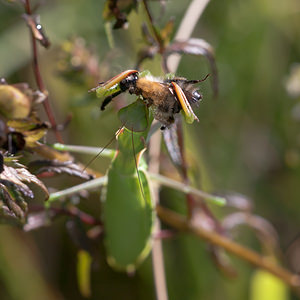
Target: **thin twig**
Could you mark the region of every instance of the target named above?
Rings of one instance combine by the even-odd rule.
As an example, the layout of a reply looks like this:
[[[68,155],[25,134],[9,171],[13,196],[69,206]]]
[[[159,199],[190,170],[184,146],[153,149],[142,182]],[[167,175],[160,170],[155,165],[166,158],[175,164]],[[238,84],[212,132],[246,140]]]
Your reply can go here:
[[[260,255],[254,251],[243,246],[216,232],[207,230],[202,227],[197,226],[179,214],[172,211],[161,206],[157,206],[156,209],[158,215],[161,220],[167,224],[181,231],[188,232],[192,233],[201,238],[209,242],[214,245],[221,247],[231,253],[251,263],[252,264],[269,272],[276,276],[293,288],[299,293],[300,291],[300,277],[297,275],[292,273],[284,268],[280,266],[275,264],[272,259]]]
[[[168,296],[166,283],[163,252],[162,239],[155,239],[153,242],[152,257],[152,261],[154,277],[155,284],[156,290],[156,298],[159,300],[167,300]],[[161,135],[158,130],[152,137],[150,141],[149,154],[149,171],[155,174],[159,174],[159,161],[160,155]],[[158,187],[152,184],[152,194],[153,198],[156,202],[156,205],[159,204],[159,191]],[[159,233],[161,231],[161,227],[160,220],[157,218],[155,222],[155,233]]]
[[[150,12],[150,10],[147,3],[147,0],[143,0],[143,4],[144,4],[145,11],[149,20],[149,25],[151,28],[152,33],[153,31],[153,35],[154,35],[156,40],[159,45],[160,52],[161,52],[165,49],[163,49],[163,44],[162,40],[155,27],[154,24],[153,18]]]
[[[154,243],[154,246],[152,252],[153,265],[154,277],[156,289],[157,299],[162,300],[168,299],[164,267],[164,263],[162,247],[162,242],[159,240]],[[189,6],[185,16],[181,23],[180,28],[177,34],[180,33],[181,28],[184,28],[185,33],[185,37],[189,37],[191,34],[206,5],[203,5],[202,11],[195,17],[195,14],[191,15],[191,11],[198,8],[192,7],[196,1],[198,6],[200,4],[198,0],[197,0],[192,2]],[[149,147],[153,154],[149,163],[149,171],[158,174],[159,172],[159,163],[161,143],[161,137],[159,132],[156,132],[157,138],[153,137],[151,138]],[[146,2],[147,1],[143,0],[146,12],[148,15],[152,29],[157,40],[160,46],[160,54],[163,51],[162,46],[163,44],[154,27],[153,20]],[[159,203],[159,192],[157,187],[154,187],[154,198],[157,204]],[[176,61],[170,64],[172,72],[175,73],[179,63],[179,59],[176,65]],[[161,223],[157,222],[156,227],[158,229],[160,229],[160,224]],[[185,21],[190,18],[188,23]]]
[[[210,0],[193,0],[190,4],[181,22],[174,39],[175,41],[180,40],[188,40],[190,37],[194,29],[204,10],[208,4]],[[181,55],[171,55],[168,59],[168,63],[169,69],[171,73],[175,73],[176,72],[181,59]]]
[[[31,29],[30,31],[32,44],[33,60],[33,67],[35,79],[38,87],[41,92],[45,94],[45,100],[43,101],[43,105],[51,125],[54,131],[57,141],[58,141],[63,144],[63,140],[61,135],[59,131],[57,130],[57,126],[54,115],[51,108],[48,96],[48,93],[45,87],[40,71],[38,59],[38,55],[37,42],[35,38],[34,34]],[[31,16],[32,12],[30,4],[30,0],[25,0],[24,5],[25,11],[27,15]]]

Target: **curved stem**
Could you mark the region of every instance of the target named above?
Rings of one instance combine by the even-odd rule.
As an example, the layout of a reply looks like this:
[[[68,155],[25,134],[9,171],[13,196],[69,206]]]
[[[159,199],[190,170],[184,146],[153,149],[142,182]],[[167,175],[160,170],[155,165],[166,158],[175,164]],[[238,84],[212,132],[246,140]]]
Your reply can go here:
[[[176,34],[174,38],[175,41],[180,40],[188,40],[190,37],[194,29],[204,10],[208,4],[210,0],[193,0],[190,4],[181,22]],[[181,59],[181,55],[171,55],[168,59],[168,63],[169,69],[171,73],[175,73],[177,69]]]
[[[274,263],[272,259],[260,255],[254,251],[241,245],[218,233],[214,231],[209,231],[205,229],[194,224],[182,216],[172,211],[161,206],[157,206],[156,209],[158,215],[161,220],[167,224],[181,231],[188,232],[192,233],[198,237],[203,239],[214,245],[221,247],[231,253],[251,263],[252,264],[269,272],[276,276],[293,288],[299,293],[300,291],[300,278],[298,275],[294,274],[282,267]]]

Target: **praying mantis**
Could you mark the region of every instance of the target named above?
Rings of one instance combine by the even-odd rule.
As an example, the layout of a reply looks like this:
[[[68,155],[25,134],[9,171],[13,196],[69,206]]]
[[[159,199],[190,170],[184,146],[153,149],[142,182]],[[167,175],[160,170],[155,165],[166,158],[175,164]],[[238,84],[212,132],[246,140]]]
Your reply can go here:
[[[151,192],[151,181],[156,180],[163,184],[187,193],[193,193],[218,205],[225,205],[225,199],[195,189],[184,184],[147,171],[147,161],[143,155],[146,149],[146,143],[150,138],[153,131],[151,125],[154,118],[160,122],[162,130],[167,130],[171,126],[177,113],[182,112],[188,124],[198,120],[189,104],[198,101],[203,97],[192,85],[202,80],[187,80],[183,78],[172,76],[158,80],[150,77],[149,72],[138,73],[134,70],[127,70],[93,89],[99,98],[105,98],[101,107],[102,109],[120,93],[127,91],[138,96],[136,101],[120,110],[117,115],[123,124],[116,134],[118,144],[106,176],[92,180],[75,187],[51,195],[48,203],[64,195],[68,195],[80,190],[104,185],[101,195],[102,205],[102,218],[104,225],[105,244],[108,264],[116,270],[133,273],[145,259],[151,251],[154,232],[154,224],[156,216],[155,205]],[[64,150],[76,151],[73,145]],[[147,82],[136,83],[145,77]],[[59,144],[56,149],[62,150],[63,145]],[[165,99],[162,104],[158,97]],[[166,103],[170,104],[173,109],[169,109]]]
[[[198,80],[189,81],[183,78],[168,78],[164,80],[156,79],[146,73],[141,74],[134,70],[127,70],[95,88],[98,97],[105,97],[101,107],[102,111],[108,103],[121,93],[127,91],[138,96],[137,101],[119,111],[119,117],[124,124],[117,134],[118,150],[107,173],[108,181],[103,203],[103,216],[105,227],[105,242],[108,254],[107,259],[108,263],[116,269],[133,272],[150,252],[155,215],[148,178],[146,171],[146,162],[141,158],[146,147],[145,142],[149,133],[150,123],[149,107],[152,108],[152,116],[162,123],[161,130],[171,126],[174,121],[174,115],[182,109],[188,123],[198,120],[189,103],[198,101],[203,97],[193,86]]]

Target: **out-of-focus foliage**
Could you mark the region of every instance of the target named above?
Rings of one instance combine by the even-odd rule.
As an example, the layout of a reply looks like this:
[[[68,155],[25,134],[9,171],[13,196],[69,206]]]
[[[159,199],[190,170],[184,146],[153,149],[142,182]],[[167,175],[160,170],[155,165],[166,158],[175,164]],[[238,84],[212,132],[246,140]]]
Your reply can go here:
[[[270,220],[278,232],[283,257],[295,272],[299,272],[297,261],[299,250],[285,252],[293,239],[299,235],[300,163],[299,99],[299,77],[292,67],[300,62],[300,3],[296,0],[281,1],[277,0],[234,1],[210,1],[192,37],[203,38],[214,46],[220,84],[218,100],[213,100],[211,88],[208,81],[202,84],[203,101],[196,112],[200,122],[186,129],[186,148],[188,161],[195,186],[201,186],[208,190],[233,191],[245,194],[251,199],[256,213]],[[104,1],[63,1],[46,1],[37,9],[52,46],[47,50],[39,48],[41,70],[59,123],[63,123],[68,113],[72,112],[72,120],[63,133],[66,143],[100,146],[105,144],[113,135],[119,125],[116,114],[111,110],[100,113],[97,102],[85,107],[77,105],[92,98],[87,91],[97,84],[90,77],[89,61],[92,57],[99,65],[97,76],[99,82],[134,66],[142,46],[143,35],[138,22],[145,17],[132,10],[127,17],[129,24],[128,30],[113,31],[116,48],[109,51],[102,16]],[[34,232],[25,233],[1,226],[0,245],[1,299],[44,299],[82,299],[76,284],[76,267],[77,251],[74,244],[66,233],[64,220],[60,219],[51,227],[46,227]],[[223,277],[208,258],[206,243],[189,236],[181,235],[164,242],[168,285],[170,299],[249,299],[251,293],[249,284],[254,272],[252,267],[238,259],[233,261],[238,275],[233,281]],[[30,37],[22,15],[22,7],[16,2],[1,1],[0,9],[0,77],[4,77],[8,83],[26,81],[35,89],[34,79],[32,75]],[[104,248],[97,246],[98,257],[91,265],[91,299],[154,299],[150,259],[144,263],[134,278],[113,272],[106,264]],[[210,72],[204,59],[184,56],[177,73],[182,76],[198,79]],[[3,136],[1,126],[1,142],[7,139],[8,134],[13,135],[13,148],[24,149],[28,138],[35,142],[42,138],[44,128],[40,128],[37,135],[26,135],[30,131],[19,127],[21,121],[17,120]],[[156,21],[162,29],[173,15],[175,32],[179,24],[187,5],[185,1],[173,1],[166,4],[166,14]],[[17,96],[23,100],[14,118],[26,118],[30,112],[29,96],[12,85],[4,93],[11,99]],[[164,188],[161,192],[162,203],[180,211],[185,211],[182,194]],[[70,200],[76,203],[81,199],[79,207],[94,215],[101,216],[98,196],[91,195],[88,199],[75,197]],[[61,189],[79,182],[62,174],[58,179],[45,179],[46,184]],[[260,246],[250,231],[245,229],[239,236],[239,241],[260,251]],[[297,298],[292,295],[288,298],[282,287],[271,278],[259,278],[264,290],[270,284],[274,285],[270,290],[281,289],[282,295],[281,300]],[[92,165],[97,170],[105,172],[109,163],[102,158]],[[44,173],[53,172],[66,166],[45,164]],[[165,158],[162,164],[169,177],[176,173]],[[144,68],[160,75],[160,69],[151,70],[153,60],[144,63]],[[158,17],[160,8],[154,0],[148,4]],[[15,210],[6,208],[0,203],[0,210],[11,214]],[[16,110],[7,109],[6,117],[12,117]],[[87,283],[82,281],[81,289],[88,293]],[[222,209],[214,210],[220,217],[225,213]],[[42,217],[44,225],[52,213]],[[114,104],[118,106],[125,102],[124,98]],[[50,133],[47,141],[55,141]],[[88,232],[97,241],[95,232]],[[257,289],[253,283],[252,297]],[[78,157],[83,161],[88,161],[87,157]],[[42,154],[44,149],[36,144]],[[0,192],[6,193],[5,186]]]
[[[253,300],[285,300],[289,299],[288,292],[285,285],[277,278],[270,274],[261,270],[257,270],[253,275],[252,281],[251,284],[251,295],[250,299]]]

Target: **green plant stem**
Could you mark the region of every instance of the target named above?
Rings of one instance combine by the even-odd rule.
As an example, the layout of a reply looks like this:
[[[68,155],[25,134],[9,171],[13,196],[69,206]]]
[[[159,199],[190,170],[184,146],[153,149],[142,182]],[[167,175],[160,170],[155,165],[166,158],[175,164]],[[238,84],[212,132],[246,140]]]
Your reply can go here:
[[[95,147],[80,146],[74,145],[69,145],[58,143],[54,143],[56,144],[51,145],[51,147],[57,150],[62,151],[66,151],[76,153],[84,154],[97,155],[101,152],[101,156],[109,158],[113,158],[116,152],[115,150],[110,149],[106,149]]]
[[[226,203],[226,199],[224,198],[212,195],[199,190],[180,182],[176,181],[164,176],[157,174],[152,173],[148,173],[151,180],[155,181],[159,184],[165,186],[173,188],[184,193],[194,194],[201,197],[203,199],[211,202],[218,205],[223,205]],[[81,191],[85,189],[87,190],[94,189],[101,186],[106,185],[107,181],[107,177],[103,176],[69,188],[61,191],[50,194],[50,196],[47,202],[48,207],[52,203],[56,201],[61,197],[70,196]]]
[[[155,181],[161,185],[163,185],[174,189],[182,192],[186,194],[193,194],[200,197],[205,200],[213,203],[217,205],[224,206],[226,203],[226,199],[222,197],[216,196],[210,194],[197,189],[185,184],[169,178],[161,175],[152,173],[148,173],[151,180]]]
[[[107,184],[107,176],[102,176],[104,177],[97,178],[87,182],[71,187],[67,189],[50,194],[50,196],[47,202],[46,201],[46,206],[48,207],[54,202],[60,199],[61,197],[70,196],[79,192],[86,189],[91,190],[89,189],[94,189]]]
[[[222,197],[216,196],[202,191],[180,182],[174,180],[156,173],[148,172],[149,176],[151,180],[155,181],[161,185],[162,185],[181,191],[186,194],[193,194],[217,205],[224,206],[226,203],[226,199]],[[112,158],[115,154],[115,150],[98,148],[99,147],[88,147],[84,146],[68,145],[56,143],[52,145],[52,149],[53,148],[60,151],[65,151],[77,153],[86,154],[97,155],[102,150],[101,156]],[[93,181],[88,181],[91,182]]]

